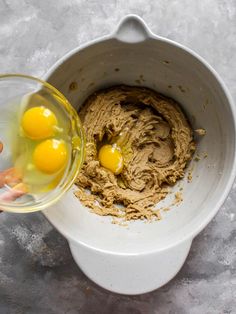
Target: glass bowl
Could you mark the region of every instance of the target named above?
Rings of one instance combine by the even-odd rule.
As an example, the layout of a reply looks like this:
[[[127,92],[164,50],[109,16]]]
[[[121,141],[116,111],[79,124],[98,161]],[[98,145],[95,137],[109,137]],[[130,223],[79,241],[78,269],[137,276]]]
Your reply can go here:
[[[0,210],[22,213],[31,212],[41,210],[54,204],[72,185],[83,163],[85,151],[85,139],[83,129],[79,118],[76,111],[63,95],[55,88],[46,82],[36,78],[24,75],[16,74],[8,74],[4,75],[0,75]],[[12,137],[18,136],[22,137],[20,120],[23,112],[27,109],[32,107],[46,105],[47,108],[54,112],[63,127],[61,132],[64,138],[68,139],[68,157],[62,173],[53,182],[53,188],[47,189],[42,188],[36,191],[32,191],[25,189],[24,178],[24,174],[18,175],[13,158],[19,149],[19,145],[14,145],[19,142],[12,141]],[[51,157],[45,155],[45,159]],[[35,182],[38,180],[36,175]]]

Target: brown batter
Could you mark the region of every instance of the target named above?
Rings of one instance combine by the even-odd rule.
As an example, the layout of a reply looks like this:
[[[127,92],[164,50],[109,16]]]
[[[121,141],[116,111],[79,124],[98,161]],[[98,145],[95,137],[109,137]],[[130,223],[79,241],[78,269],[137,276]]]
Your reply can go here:
[[[90,207],[92,211],[100,215],[110,215],[123,218],[127,220],[134,219],[150,219],[159,215],[154,208],[156,204],[166,196],[169,191],[169,187],[174,185],[178,179],[183,178],[186,165],[191,158],[195,148],[195,144],[193,140],[192,130],[179,106],[175,101],[149,89],[140,87],[116,86],[96,93],[88,98],[79,114],[84,126],[87,141],[85,162],[76,183],[80,189],[75,193],[84,205]],[[121,148],[124,159],[124,166],[121,174],[115,175],[110,171],[100,165],[98,158],[98,149],[105,143],[116,143]]]

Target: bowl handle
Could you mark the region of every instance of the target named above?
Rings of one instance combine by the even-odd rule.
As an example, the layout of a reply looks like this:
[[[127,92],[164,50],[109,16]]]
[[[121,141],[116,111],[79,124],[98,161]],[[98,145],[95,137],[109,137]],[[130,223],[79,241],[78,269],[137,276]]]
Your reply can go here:
[[[120,41],[128,43],[136,43],[144,41],[148,38],[151,37],[151,32],[145,23],[139,16],[134,14],[130,14],[130,15],[125,16],[120,22],[117,28],[113,34],[112,35],[112,36]]]
[[[100,286],[106,289],[117,293],[131,295],[141,294],[152,291],[164,285],[176,275],[182,266],[189,252],[191,246],[192,240],[188,240],[179,245],[163,251],[146,254],[131,255],[121,254],[114,254],[89,248],[83,245],[69,241],[69,244],[73,258],[77,264],[81,269],[89,278]]]

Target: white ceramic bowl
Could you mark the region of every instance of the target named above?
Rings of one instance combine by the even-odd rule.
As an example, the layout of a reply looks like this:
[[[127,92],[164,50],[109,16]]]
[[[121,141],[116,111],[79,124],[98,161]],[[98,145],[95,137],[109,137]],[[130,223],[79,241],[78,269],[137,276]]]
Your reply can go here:
[[[63,93],[77,109],[89,94],[101,88],[118,84],[138,85],[141,79],[141,85],[150,87],[179,101],[190,120],[193,128],[206,128],[207,135],[198,139],[198,152],[202,157],[206,152],[209,157],[201,159],[198,163],[193,161],[189,168],[194,164],[192,183],[183,180],[183,202],[164,214],[161,221],[146,223],[142,221],[133,222],[127,227],[111,224],[111,218],[98,216],[89,212],[73,194],[73,189],[56,205],[44,211],[45,215],[58,230],[68,239],[72,254],[76,262],[86,275],[99,285],[109,290],[124,294],[139,294],[154,290],[169,281],[179,270],[187,257],[193,238],[209,223],[224,201],[232,185],[235,174],[235,111],[231,97],[224,84],[217,74],[205,61],[192,51],[174,42],[154,35],[137,15],[129,15],[123,19],[114,33],[74,50],[57,62],[45,78]],[[78,89],[70,90],[69,85],[75,81],[78,85]],[[173,194],[163,201],[166,205],[170,204],[173,198]]]

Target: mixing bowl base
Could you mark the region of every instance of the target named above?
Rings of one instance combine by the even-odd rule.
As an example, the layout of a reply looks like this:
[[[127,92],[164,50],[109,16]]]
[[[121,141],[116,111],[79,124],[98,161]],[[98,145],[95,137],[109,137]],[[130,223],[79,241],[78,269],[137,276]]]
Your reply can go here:
[[[78,245],[70,240],[69,242],[70,250],[75,261],[80,268],[90,279],[103,288],[113,292],[128,295],[136,295],[150,292],[161,287],[171,280],[180,270],[187,257],[191,246],[192,240],[188,240],[173,248],[161,251],[162,252],[154,252],[149,254],[131,255],[122,254],[118,255],[114,255],[96,250],[92,250],[82,245]]]

